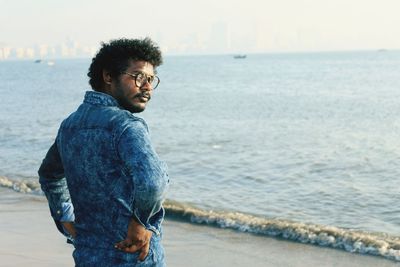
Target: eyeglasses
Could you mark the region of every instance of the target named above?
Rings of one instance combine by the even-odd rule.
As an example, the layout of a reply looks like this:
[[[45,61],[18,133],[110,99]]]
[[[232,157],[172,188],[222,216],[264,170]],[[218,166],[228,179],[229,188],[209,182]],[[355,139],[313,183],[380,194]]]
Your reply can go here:
[[[154,75],[155,76],[148,75],[144,73],[140,72],[134,74],[126,72],[121,72],[124,74],[126,74],[134,78],[135,80],[135,84],[140,88],[146,84],[147,83],[149,83],[154,91],[158,85],[159,85],[160,81],[159,77]]]

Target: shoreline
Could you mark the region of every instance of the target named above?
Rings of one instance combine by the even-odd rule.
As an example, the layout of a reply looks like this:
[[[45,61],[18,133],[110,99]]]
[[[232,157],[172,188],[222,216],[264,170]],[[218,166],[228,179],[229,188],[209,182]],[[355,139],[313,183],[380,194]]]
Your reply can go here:
[[[164,224],[164,235],[163,244],[165,248],[167,265],[176,267],[191,266],[255,266],[272,266],[277,267],[282,266],[335,266],[364,267],[381,266],[379,267],[400,266],[400,263],[379,257],[351,253],[335,249],[322,247],[262,236],[202,225],[188,223],[166,217]],[[6,188],[0,188],[0,229],[2,238],[0,242],[0,266],[28,266],[32,267],[55,266],[74,266],[72,256],[73,246],[66,243],[65,239],[57,230],[50,216],[47,204],[44,197],[18,193]]]

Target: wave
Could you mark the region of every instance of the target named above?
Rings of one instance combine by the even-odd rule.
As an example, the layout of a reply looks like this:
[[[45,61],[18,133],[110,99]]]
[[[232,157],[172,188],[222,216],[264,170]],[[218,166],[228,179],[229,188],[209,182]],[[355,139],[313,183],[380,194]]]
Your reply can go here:
[[[298,242],[339,249],[354,253],[366,254],[384,257],[391,260],[400,261],[400,237],[390,235],[383,233],[373,233],[343,228],[291,221],[287,220],[266,218],[238,212],[227,212],[221,211],[205,210],[183,203],[171,200],[166,200],[164,204],[167,217],[176,219],[192,223],[201,224],[222,228],[233,229],[238,231],[273,237],[281,238]],[[8,188],[20,193],[38,194],[43,195],[38,182],[24,181],[14,181],[0,175],[0,186]]]
[[[9,188],[17,192],[22,193],[28,193],[35,194],[44,195],[42,191],[41,190],[39,182],[25,181],[15,181],[3,176],[0,176],[0,187],[4,187]]]
[[[255,234],[282,238],[298,242],[345,250],[353,253],[368,254],[378,256],[382,256],[391,260],[400,261],[400,237],[395,237],[382,233],[371,233],[336,227],[296,222],[278,219],[270,219],[237,212],[223,212],[219,211],[203,210],[192,206],[169,200],[164,203],[164,207],[168,216],[193,223],[205,224],[223,228],[227,228]]]

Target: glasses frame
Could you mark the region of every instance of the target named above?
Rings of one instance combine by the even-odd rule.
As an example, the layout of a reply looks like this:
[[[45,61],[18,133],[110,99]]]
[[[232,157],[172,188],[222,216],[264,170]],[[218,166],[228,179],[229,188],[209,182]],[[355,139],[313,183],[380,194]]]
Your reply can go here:
[[[149,83],[151,86],[152,90],[155,90],[158,86],[160,83],[160,79],[158,76],[154,75],[155,76],[144,74],[146,73],[140,72],[139,72],[135,74],[123,71],[122,74],[125,74],[130,76],[134,78],[136,86],[140,88],[144,86],[146,82]],[[145,81],[146,81],[145,83],[141,84],[142,83],[138,82],[137,77],[140,75],[144,75],[146,79]],[[155,79],[157,82],[155,86],[153,86],[153,83]],[[154,79],[153,82],[149,79],[153,78]]]

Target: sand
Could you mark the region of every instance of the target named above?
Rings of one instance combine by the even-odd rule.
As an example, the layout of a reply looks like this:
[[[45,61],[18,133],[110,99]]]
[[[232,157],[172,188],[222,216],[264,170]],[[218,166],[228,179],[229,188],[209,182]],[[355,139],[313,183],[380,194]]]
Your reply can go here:
[[[166,218],[164,225],[164,243],[166,254],[167,265],[174,267],[220,266],[273,267],[290,266],[297,267],[326,266],[373,267],[400,266],[400,263],[378,257],[356,254],[329,248],[325,248],[255,235],[201,225],[195,225]],[[24,266],[35,267],[74,266],[71,254],[73,249],[57,231],[49,214],[47,204],[43,197],[16,193],[9,189],[0,188],[0,266]]]

